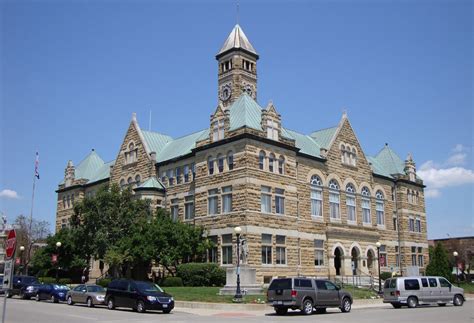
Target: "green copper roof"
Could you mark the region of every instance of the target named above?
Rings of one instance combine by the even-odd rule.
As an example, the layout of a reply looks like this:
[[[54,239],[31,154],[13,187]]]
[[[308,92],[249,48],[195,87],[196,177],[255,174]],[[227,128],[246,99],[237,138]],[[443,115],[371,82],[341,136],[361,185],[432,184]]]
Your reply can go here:
[[[154,177],[151,177],[148,179],[135,189],[155,189],[164,190],[165,188],[161,182]]]
[[[162,134],[157,132],[145,131],[142,130],[142,133],[145,140],[150,150],[150,152],[156,152],[157,154],[162,151],[162,150],[168,142],[173,141],[172,137]]]
[[[338,128],[337,126],[320,130],[314,132],[309,135],[319,144],[321,148],[324,148],[329,149],[329,145],[335,133]]]
[[[387,144],[375,157],[375,158],[387,173],[392,174],[404,174],[404,162]]]
[[[93,178],[99,168],[100,169],[105,164],[104,162],[93,149],[85,159],[81,161],[75,169],[75,179],[89,179]]]
[[[115,160],[111,161],[106,163],[98,169],[96,171],[94,175],[90,178],[88,183],[91,183],[99,181],[110,177],[110,167],[114,165],[115,164]]]
[[[191,153],[191,151],[196,145],[196,141],[200,138],[206,133],[209,134],[209,129],[205,129],[195,133],[179,138],[173,140],[167,143],[161,151],[157,151],[157,162],[161,162],[165,161],[181,156]]]
[[[300,152],[309,155],[316,157],[320,157],[320,146],[314,139],[307,135],[301,134],[291,130],[282,127],[282,136],[295,140],[296,147],[300,149]]]
[[[230,131],[243,127],[252,128],[258,130],[262,130],[261,123],[261,117],[262,109],[255,100],[252,99],[248,94],[244,92],[229,108],[230,112]]]

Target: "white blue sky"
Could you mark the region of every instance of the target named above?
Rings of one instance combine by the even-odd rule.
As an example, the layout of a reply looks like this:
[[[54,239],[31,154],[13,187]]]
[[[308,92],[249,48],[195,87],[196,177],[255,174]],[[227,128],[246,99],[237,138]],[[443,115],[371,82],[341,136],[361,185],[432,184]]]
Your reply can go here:
[[[214,57],[236,22],[236,1],[79,1],[18,1],[2,0],[0,4],[1,41],[0,52],[0,210],[12,221],[17,215],[30,213],[35,151],[40,153],[40,179],[37,183],[34,216],[54,224],[57,198],[55,190],[63,177],[67,160],[72,159],[77,165],[93,147],[106,162],[115,159],[133,112],[137,113],[142,128],[147,129],[150,109],[152,113],[152,129],[176,137],[208,127],[210,115],[217,105],[217,64]],[[284,126],[304,133],[336,125],[345,109],[366,154],[375,155],[386,142],[403,158],[412,151],[421,177],[425,180],[429,238],[474,235],[473,108],[473,1],[448,0],[416,1],[393,0],[369,1],[250,1],[240,0],[240,24],[260,55],[258,66],[258,102],[265,107],[271,99],[282,116]]]

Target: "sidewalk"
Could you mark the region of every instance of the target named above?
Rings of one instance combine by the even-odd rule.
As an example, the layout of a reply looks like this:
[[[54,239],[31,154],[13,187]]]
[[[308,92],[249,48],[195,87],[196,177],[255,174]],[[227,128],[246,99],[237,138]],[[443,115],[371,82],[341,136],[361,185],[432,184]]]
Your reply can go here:
[[[234,316],[240,316],[238,317],[247,316],[251,317],[258,316],[264,316],[267,314],[272,314],[274,311],[272,306],[264,304],[237,304],[215,303],[195,302],[175,301],[175,311],[185,312],[198,315],[225,316],[231,317]],[[368,308],[393,308],[389,303],[383,303],[383,299],[355,299],[351,309],[356,310]],[[472,302],[474,299],[474,295],[468,294],[466,296],[466,301]],[[338,308],[328,309],[330,311],[334,310],[338,312]]]

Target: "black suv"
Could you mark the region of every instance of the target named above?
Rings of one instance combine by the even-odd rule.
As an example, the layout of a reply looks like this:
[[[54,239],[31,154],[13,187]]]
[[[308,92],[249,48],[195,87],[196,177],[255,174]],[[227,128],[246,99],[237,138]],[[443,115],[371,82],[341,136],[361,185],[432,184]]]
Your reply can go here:
[[[39,283],[36,277],[30,276],[15,276],[17,275],[13,276],[13,288],[7,291],[6,292],[6,296],[10,298],[14,295],[18,295],[23,298],[27,298],[28,297],[25,293],[28,286],[35,284],[39,284]]]
[[[116,307],[127,307],[142,313],[148,310],[161,310],[165,313],[170,313],[174,306],[174,300],[172,296],[166,293],[157,285],[150,282],[121,279],[110,282],[106,291],[105,302],[110,310],[114,309]]]

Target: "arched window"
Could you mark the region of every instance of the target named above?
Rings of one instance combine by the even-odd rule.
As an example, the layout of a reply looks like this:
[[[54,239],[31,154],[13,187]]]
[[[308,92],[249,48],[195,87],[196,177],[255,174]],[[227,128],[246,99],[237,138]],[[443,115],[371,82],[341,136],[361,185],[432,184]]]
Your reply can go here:
[[[67,195],[67,207],[70,208],[70,197],[71,196]]]
[[[362,205],[363,223],[369,224],[371,223],[370,206],[370,192],[368,188],[367,187],[363,187],[361,191],[362,198],[361,201]]]
[[[234,162],[233,153],[232,151],[229,151],[227,155],[227,162],[228,168],[229,170],[233,170],[234,166]]]
[[[63,209],[67,208],[66,207],[66,196],[63,196]]]
[[[265,165],[264,166],[265,162],[266,155],[264,151],[260,151],[259,156],[259,169],[263,170]]]
[[[120,188],[123,189],[125,187],[126,183],[124,179],[121,179],[120,182]]]
[[[330,180],[330,181],[328,186],[330,190],[329,193],[330,215],[330,219],[340,219],[340,204],[339,185],[338,183],[335,179]]]
[[[384,196],[382,191],[378,190],[376,193],[376,206],[377,224],[379,225],[383,225],[385,224],[384,217]]]
[[[351,162],[352,166],[356,166],[357,154],[357,153],[355,148],[352,148],[352,155]]]
[[[346,185],[346,200],[347,216],[347,220],[352,222],[356,222],[356,200],[355,193],[356,191],[353,185],[353,184],[350,183]]]
[[[125,153],[125,157],[126,161],[124,162],[128,163],[132,163],[136,161],[137,154],[135,146],[133,142],[130,142],[128,146],[128,152]]]
[[[135,176],[135,184],[138,186],[140,186],[141,182],[141,178],[139,174]]]
[[[270,172],[274,172],[275,155],[272,153],[270,153],[269,158],[269,170]]]
[[[127,181],[128,185],[130,185],[134,182],[133,181],[132,177],[129,177]]]
[[[310,182],[311,186],[311,215],[317,217],[322,217],[322,182],[319,176],[315,175],[314,174],[311,178]]]
[[[345,145],[343,145],[345,144],[341,145],[341,163],[345,163],[345,155],[344,157],[345,153]]]
[[[213,175],[214,173],[214,160],[212,156],[209,156],[208,159],[208,169],[209,175]]]
[[[280,156],[278,162],[278,173],[280,174],[284,174],[284,170],[285,158],[282,156]]]
[[[217,155],[218,169],[219,173],[222,173],[224,170],[224,159],[225,159],[223,155],[219,154]]]

